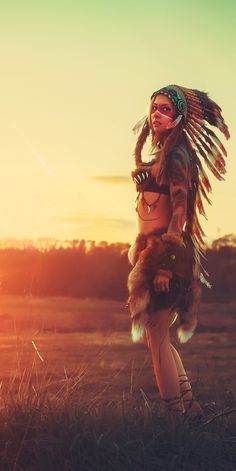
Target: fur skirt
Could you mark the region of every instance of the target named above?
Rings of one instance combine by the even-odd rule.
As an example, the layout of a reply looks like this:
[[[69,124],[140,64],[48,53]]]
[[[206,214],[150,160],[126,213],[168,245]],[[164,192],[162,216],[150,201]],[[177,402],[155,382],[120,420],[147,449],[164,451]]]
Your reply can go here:
[[[194,246],[190,237],[183,231],[183,236],[184,246],[179,246],[175,244],[163,242],[161,235],[166,232],[166,229],[160,229],[147,234],[139,233],[134,243],[130,248],[128,254],[129,261],[133,267],[129,274],[127,284],[129,295],[127,305],[130,311],[132,322],[131,334],[134,342],[140,341],[143,339],[145,327],[150,317],[155,312],[161,309],[168,309],[172,317],[178,315],[179,325],[177,332],[178,338],[181,343],[188,341],[192,336],[197,324],[197,314],[200,302],[201,292],[199,277],[199,267],[197,263]],[[171,270],[172,274],[169,284],[169,292],[156,292],[153,281],[159,270],[164,269]]]

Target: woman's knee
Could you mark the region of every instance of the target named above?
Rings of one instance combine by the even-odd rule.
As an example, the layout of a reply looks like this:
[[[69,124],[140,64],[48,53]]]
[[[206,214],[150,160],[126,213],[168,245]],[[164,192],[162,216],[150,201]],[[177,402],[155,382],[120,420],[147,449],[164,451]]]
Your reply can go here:
[[[150,342],[157,346],[159,346],[160,342],[166,341],[169,342],[169,312],[167,311],[159,311],[155,313],[149,318],[146,328]]]
[[[149,316],[148,325],[150,329],[159,330],[168,330],[169,328],[169,320],[170,322],[169,315],[169,311],[165,309],[166,310],[161,310],[157,311],[151,315]]]

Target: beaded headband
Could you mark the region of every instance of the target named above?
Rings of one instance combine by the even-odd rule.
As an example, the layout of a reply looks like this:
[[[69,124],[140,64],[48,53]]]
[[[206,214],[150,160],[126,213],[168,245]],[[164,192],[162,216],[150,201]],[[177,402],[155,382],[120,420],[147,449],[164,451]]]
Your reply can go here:
[[[151,99],[152,100],[156,95],[161,94],[162,94],[166,96],[172,101],[176,108],[179,114],[183,115],[184,117],[185,122],[187,118],[187,102],[185,97],[181,90],[177,87],[173,85],[171,86],[167,86],[152,94]]]

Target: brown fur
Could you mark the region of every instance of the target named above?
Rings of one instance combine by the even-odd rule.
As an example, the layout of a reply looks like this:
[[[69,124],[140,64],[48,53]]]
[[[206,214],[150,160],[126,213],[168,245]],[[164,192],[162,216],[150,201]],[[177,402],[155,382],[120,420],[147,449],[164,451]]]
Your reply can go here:
[[[144,327],[148,318],[149,306],[151,299],[150,288],[155,276],[163,265],[163,261],[168,260],[170,254],[175,250],[176,256],[172,269],[174,273],[189,281],[191,292],[191,300],[189,303],[188,310],[176,309],[179,315],[180,325],[177,331],[180,342],[185,342],[192,336],[197,324],[197,313],[200,300],[201,291],[197,277],[197,273],[193,273],[194,257],[191,246],[183,247],[175,247],[174,244],[168,244],[163,241],[161,237],[151,234],[146,237],[146,247],[137,252],[137,260],[134,267],[129,274],[127,284],[129,293],[128,304],[133,324],[133,331],[135,324],[139,332],[138,337],[142,337]]]

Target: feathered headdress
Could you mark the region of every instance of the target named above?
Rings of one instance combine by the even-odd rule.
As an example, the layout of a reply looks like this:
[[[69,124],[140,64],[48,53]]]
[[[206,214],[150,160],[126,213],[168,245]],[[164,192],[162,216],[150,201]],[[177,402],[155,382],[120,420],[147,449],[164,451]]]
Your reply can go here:
[[[197,243],[198,249],[205,246],[202,236],[205,236],[198,219],[195,209],[197,207],[199,212],[207,219],[203,206],[202,197],[206,199],[209,204],[211,202],[207,194],[212,191],[211,185],[202,165],[202,158],[209,169],[218,180],[224,180],[223,176],[226,172],[225,165],[226,150],[222,143],[211,128],[207,124],[217,127],[224,135],[227,140],[230,136],[228,128],[222,116],[220,107],[205,92],[176,85],[169,85],[156,91],[152,94],[151,99],[160,94],[167,96],[173,103],[179,114],[182,117],[181,121],[182,131],[185,135],[190,153],[193,172],[195,189],[194,208],[192,208],[190,232],[193,240]],[[141,152],[145,142],[150,132],[149,118],[145,116],[134,126],[133,130],[136,134],[142,127],[135,149],[135,161],[137,166],[142,164]]]

